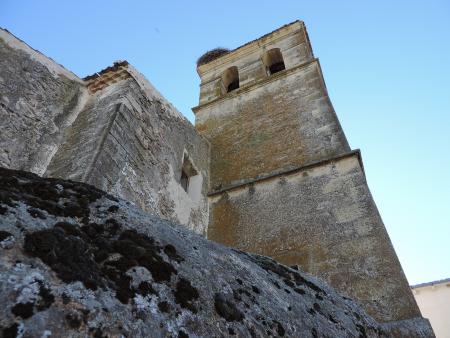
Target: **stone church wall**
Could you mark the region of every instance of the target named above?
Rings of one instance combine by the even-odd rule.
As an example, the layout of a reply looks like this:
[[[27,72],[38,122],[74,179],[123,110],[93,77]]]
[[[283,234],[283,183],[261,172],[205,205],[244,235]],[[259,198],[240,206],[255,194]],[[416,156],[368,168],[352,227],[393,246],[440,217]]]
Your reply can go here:
[[[61,177],[75,175],[74,179],[84,181],[132,201],[146,211],[186,225],[197,232],[205,233],[208,219],[207,200],[206,196],[209,182],[208,168],[209,162],[209,147],[207,142],[195,132],[193,126],[156,93],[146,93],[132,76],[108,87],[94,94],[93,100],[80,115],[68,132],[67,141],[60,149],[48,169],[47,175]],[[179,182],[184,156],[188,156],[198,173],[196,182],[191,182],[190,188],[197,183],[197,192],[184,191]]]
[[[205,234],[208,220],[207,196],[209,181],[209,144],[181,114],[154,89],[152,85],[127,62],[120,62],[93,76],[81,79],[25,44],[6,31],[0,30],[0,166],[15,169],[29,170],[45,176],[65,178],[92,184],[99,188],[133,202],[145,211],[184,225],[199,233]],[[179,183],[185,158],[192,168],[189,188],[186,192]]]
[[[81,79],[54,62],[28,46],[5,30],[0,28],[0,166],[31,171],[39,174],[43,174],[51,158],[62,141],[65,128],[70,125],[88,95]]]

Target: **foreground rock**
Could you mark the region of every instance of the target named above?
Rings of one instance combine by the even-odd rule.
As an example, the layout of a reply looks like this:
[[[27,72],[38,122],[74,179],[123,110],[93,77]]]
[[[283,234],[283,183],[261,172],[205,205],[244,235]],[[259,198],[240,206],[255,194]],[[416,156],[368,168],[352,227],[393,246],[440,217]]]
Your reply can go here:
[[[323,283],[299,271],[283,266],[268,258],[235,251],[212,242],[168,222],[143,213],[125,201],[117,199],[88,185],[56,179],[44,179],[30,173],[0,169],[0,305],[0,336],[9,337],[263,337],[386,337],[376,322],[368,316],[352,301],[341,296]]]

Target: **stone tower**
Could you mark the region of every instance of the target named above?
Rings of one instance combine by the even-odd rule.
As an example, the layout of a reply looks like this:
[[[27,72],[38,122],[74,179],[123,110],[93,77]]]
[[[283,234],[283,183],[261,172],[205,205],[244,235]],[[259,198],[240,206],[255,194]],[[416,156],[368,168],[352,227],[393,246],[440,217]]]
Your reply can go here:
[[[402,326],[406,323],[419,325],[423,320],[367,185],[360,152],[350,148],[329,98],[318,59],[314,56],[303,21],[296,21],[229,52],[220,51],[205,54],[199,61],[197,70],[201,80],[199,105],[193,108],[196,118],[196,130],[210,141],[211,147],[208,238],[242,250],[270,256],[287,265],[298,265],[309,272],[323,278],[340,291],[358,300],[373,317],[380,321]]]

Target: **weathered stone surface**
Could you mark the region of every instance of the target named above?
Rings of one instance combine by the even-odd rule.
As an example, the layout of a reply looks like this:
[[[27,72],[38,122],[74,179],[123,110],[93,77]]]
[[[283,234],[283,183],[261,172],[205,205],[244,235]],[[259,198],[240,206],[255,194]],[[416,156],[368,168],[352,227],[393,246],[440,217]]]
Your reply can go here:
[[[174,222],[229,245],[272,256],[285,263],[299,265],[327,279],[338,290],[355,297],[379,321],[392,321],[383,326],[396,337],[430,337],[432,328],[420,316],[365,181],[361,163],[337,164],[337,158],[351,158],[352,154],[329,99],[318,61],[314,57],[303,22],[297,21],[202,65],[197,69],[201,77],[200,107],[195,107],[198,131],[209,139],[210,143],[140,74],[124,60],[82,80],[5,31],[0,29],[0,165],[15,169],[24,169],[51,177],[68,178],[90,184],[128,200],[154,216],[146,216],[133,207],[87,185],[55,180],[42,180],[29,174],[4,171],[0,192],[0,302],[7,305],[0,318],[2,336],[60,336],[71,328],[72,336],[149,336],[217,336],[374,336],[381,334],[375,324],[349,301],[343,300],[321,283],[267,259],[235,252],[205,241],[176,227]],[[272,56],[277,58],[278,73],[273,74]],[[154,215],[173,221],[163,222]]]
[[[265,38],[268,40],[240,48],[199,68],[201,79],[200,105],[193,109],[196,115],[196,129],[203,135],[211,142],[211,190],[215,190],[278,171],[285,170],[342,154],[351,150],[329,99],[318,61],[313,58],[312,51],[307,41],[305,27],[295,25],[281,37],[275,36]],[[220,86],[222,72],[231,66],[238,66],[239,72],[240,89],[209,99],[209,86]],[[279,48],[283,54],[286,67],[285,71],[269,76],[265,72],[261,59],[265,51],[273,48]]]
[[[318,60],[314,58],[304,23],[294,22],[197,68],[201,81],[199,106],[194,108],[197,130],[211,142],[211,166],[210,219],[207,238],[239,249],[269,256],[285,264],[298,265],[307,271],[323,278],[339,291],[359,301],[367,312],[380,322],[393,322],[406,320],[422,322],[421,316],[366,182],[359,151],[351,151],[329,98]],[[239,74],[239,88],[232,91],[213,91],[222,85],[230,66]],[[285,67],[274,74],[267,69],[268,54],[274,52]],[[414,329],[408,335],[415,336]]]
[[[7,31],[0,28],[0,165],[12,168],[27,170],[42,174],[62,140],[64,130],[71,122],[76,115],[87,94],[81,80],[71,73],[14,37]]]
[[[316,166],[227,191],[211,197],[211,221],[208,230],[208,238],[245,251],[269,256],[286,265],[299,265],[308,272],[321,277],[345,295],[357,299],[375,319],[385,322],[420,317],[420,313],[411,293],[406,279],[367,186],[357,153],[337,159],[326,164]]]
[[[66,141],[59,149],[46,171],[46,176],[68,178],[87,182],[116,195],[126,198],[140,206],[143,210],[183,224],[200,233],[205,233],[208,220],[206,195],[209,181],[208,168],[209,144],[196,133],[192,125],[154,91],[144,91],[134,77],[130,77],[95,93],[67,133]],[[184,154],[189,156],[198,171],[199,189],[198,194],[188,194],[179,183]]]
[[[83,81],[51,60],[28,46],[6,31],[0,29],[0,164],[9,168],[28,170],[48,176],[66,178],[85,182],[131,201],[146,211],[184,225],[199,233],[205,234],[208,220],[207,196],[209,180],[209,144],[181,114],[139,73],[129,63],[120,63],[110,71],[92,80]],[[184,156],[188,156],[197,173],[191,181],[190,189],[186,192],[180,184]]]
[[[221,246],[171,223],[145,214],[125,201],[117,199],[89,185],[56,179],[44,179],[29,173],[4,169],[0,169],[0,244],[0,302],[2,306],[0,325],[3,337],[40,337],[44,336],[61,337],[207,337],[231,336],[242,337],[387,337],[383,329],[350,299],[342,297],[322,282],[300,271],[288,268],[266,257],[251,255]]]
[[[267,73],[262,62],[262,52],[275,48],[280,48],[282,52],[285,65],[287,69],[313,60],[314,57],[304,23],[300,21],[297,21],[282,27],[266,35],[233,50],[223,56],[218,57],[206,64],[198,65],[197,71],[201,78],[200,94],[199,101],[200,106],[204,104],[212,102],[219,99],[223,96],[221,89],[221,77],[224,71],[231,66],[238,66],[239,80],[240,87],[256,83],[267,78]]]

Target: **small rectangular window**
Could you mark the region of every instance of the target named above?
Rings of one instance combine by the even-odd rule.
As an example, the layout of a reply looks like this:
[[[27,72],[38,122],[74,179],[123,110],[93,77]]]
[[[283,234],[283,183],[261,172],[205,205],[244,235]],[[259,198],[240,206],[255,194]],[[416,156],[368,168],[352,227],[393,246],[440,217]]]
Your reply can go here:
[[[198,174],[196,169],[194,167],[187,153],[185,153],[183,159],[180,178],[180,184],[184,190],[188,193],[189,193],[190,189],[191,178],[193,178]]]

